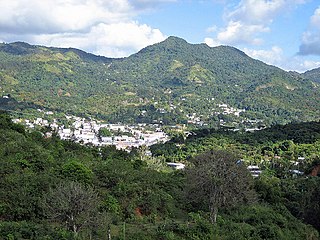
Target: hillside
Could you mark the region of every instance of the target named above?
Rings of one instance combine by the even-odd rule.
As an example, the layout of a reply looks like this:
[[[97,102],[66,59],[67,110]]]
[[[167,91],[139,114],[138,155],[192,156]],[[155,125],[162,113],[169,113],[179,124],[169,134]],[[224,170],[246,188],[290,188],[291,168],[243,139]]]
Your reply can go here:
[[[190,123],[199,125],[208,124],[215,127],[221,122],[226,125],[235,127],[247,120],[263,120],[263,124],[268,125],[293,121],[317,120],[320,112],[320,94],[318,90],[318,84],[301,75],[293,75],[275,67],[253,59],[237,49],[226,46],[212,48],[204,44],[189,44],[185,40],[175,37],[170,37],[164,41],[145,48],[129,57],[120,59],[113,59],[92,55],[76,49],[69,49],[49,48],[41,46],[32,46],[25,43],[0,44],[0,78],[3,95],[9,94],[15,100],[22,103],[11,108],[15,111],[26,108],[25,106],[41,106],[48,109],[80,115],[94,116],[113,122],[123,121],[128,122],[161,122],[165,124],[184,123]]]
[[[320,140],[319,142],[320,124],[308,123],[271,128],[262,135],[248,133],[215,131],[207,134],[199,130],[198,134],[177,145],[172,142],[155,146],[156,154],[152,156],[145,155],[143,147],[129,152],[117,150],[112,146],[99,147],[80,145],[70,141],[63,141],[54,135],[44,138],[41,132],[25,130],[22,125],[14,124],[6,113],[0,111],[0,152],[1,174],[0,183],[1,199],[0,239],[63,239],[68,240],[107,239],[142,239],[146,240],[161,239],[212,239],[217,236],[222,239],[280,239],[319,239],[320,223],[319,197],[320,193],[320,177],[291,176],[291,169],[298,169],[302,170],[319,163]],[[186,165],[185,170],[174,170],[167,168],[165,160],[172,162],[179,152],[193,156],[183,160]],[[259,162],[262,170],[260,177],[252,178],[244,162],[239,164],[239,157],[251,163]],[[212,192],[216,189],[220,192],[214,196],[220,202],[211,203],[206,192]],[[216,223],[209,218],[213,207],[219,207]],[[300,136],[299,143],[290,139],[294,133]],[[305,156],[305,160],[295,164],[298,156]],[[169,154],[168,143],[177,148]],[[202,167],[195,163],[197,158],[205,163]],[[247,139],[257,140],[248,144],[243,140]],[[274,135],[274,141],[270,142],[268,137]],[[281,138],[276,137],[280,129]],[[194,188],[200,184],[202,188]],[[233,199],[233,205],[228,202]]]
[[[309,71],[307,71],[304,73],[303,74],[304,77],[318,83],[320,83],[320,68],[317,68]]]

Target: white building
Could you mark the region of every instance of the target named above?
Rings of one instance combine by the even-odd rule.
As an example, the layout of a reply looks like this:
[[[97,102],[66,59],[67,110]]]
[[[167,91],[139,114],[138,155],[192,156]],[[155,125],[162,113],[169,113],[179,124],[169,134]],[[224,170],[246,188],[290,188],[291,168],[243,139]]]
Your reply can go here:
[[[169,162],[168,161],[167,166],[172,168],[176,170],[180,170],[185,168],[185,164],[179,163]]]
[[[261,172],[262,172],[258,166],[254,165],[249,165],[247,168],[250,172],[253,177],[257,177],[260,176]]]

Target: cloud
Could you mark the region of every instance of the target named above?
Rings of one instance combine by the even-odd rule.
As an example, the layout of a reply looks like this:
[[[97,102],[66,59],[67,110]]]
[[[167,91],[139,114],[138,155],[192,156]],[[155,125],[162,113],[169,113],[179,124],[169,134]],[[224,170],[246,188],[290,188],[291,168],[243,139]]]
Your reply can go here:
[[[208,46],[212,47],[215,47],[221,45],[221,43],[212,38],[205,38],[204,40],[204,44],[205,42]]]
[[[129,1],[135,9],[140,9],[144,10],[147,9],[151,9],[157,7],[162,4],[174,2],[178,1],[176,0],[129,0]]]
[[[96,0],[24,0],[6,1],[4,0],[0,2],[0,32],[1,40],[6,42],[19,41],[26,41],[32,44],[37,44],[54,46],[59,47],[72,47],[79,48],[94,53],[111,57],[121,57],[126,56],[148,45],[164,40],[166,36],[157,29],[154,29],[150,26],[136,22],[134,18],[143,11],[147,11],[158,6],[176,0],[114,0],[110,1]]]
[[[286,70],[291,71],[296,71],[301,73],[312,69],[319,68],[320,66],[320,61],[314,60],[307,60],[303,58],[300,56],[295,56],[295,57],[288,59],[286,60],[288,61],[284,61],[282,66],[281,67]]]
[[[313,15],[310,19],[310,22],[309,27],[307,31],[303,33],[302,38],[302,42],[299,48],[299,55],[320,55],[320,7],[318,7],[315,11]]]
[[[301,66],[305,69],[303,71],[311,69],[314,69],[320,67],[320,61],[316,61],[306,60],[301,64],[299,65]]]
[[[274,46],[269,50],[256,50],[245,48],[243,50],[246,54],[253,58],[258,59],[268,64],[274,65],[278,65],[278,66],[282,64],[284,59],[283,51],[280,47],[276,46]]]
[[[260,35],[271,31],[270,26],[273,21],[278,15],[299,4],[302,4],[306,2],[305,0],[243,0],[233,9],[227,9],[224,15],[224,19],[226,23],[226,26],[218,30],[216,37],[213,41],[223,44],[235,45],[242,44],[249,44],[258,45],[263,44],[263,39]]]
[[[289,71],[293,71],[304,72],[308,70],[320,67],[320,61],[312,60],[308,59],[307,61],[303,56],[285,57],[283,50],[278,46],[273,46],[271,49],[267,50],[263,49],[257,50],[246,48],[242,50],[249,56],[255,59],[257,59],[271,65],[277,66],[285,70]]]
[[[286,1],[282,0],[265,1],[263,0],[244,0],[246,1],[241,1],[240,3],[235,10],[230,12],[227,16],[228,16],[228,19],[235,20],[239,21],[240,20],[244,23],[249,24],[247,25],[254,24],[263,24],[270,23],[272,20],[277,14],[285,5]]]
[[[53,33],[69,31],[83,31],[89,28],[98,22],[111,23],[127,20],[132,16],[131,7],[126,0],[119,0],[107,1],[91,0],[87,1],[81,0],[69,0],[65,1],[61,0],[54,1],[46,0],[34,0],[30,1],[26,0],[17,0],[13,1],[0,1],[0,7],[1,11],[0,18],[0,28],[1,32],[27,34],[36,33]]]
[[[311,18],[311,25],[317,29],[320,30],[320,7],[316,9],[313,16]]]
[[[225,29],[219,32],[217,36],[217,40],[225,44],[238,44],[247,43],[257,45],[261,44],[264,41],[260,38],[256,37],[257,34],[263,32],[267,32],[271,30],[269,28],[262,25],[249,24],[244,24],[243,22],[239,21],[230,21]]]

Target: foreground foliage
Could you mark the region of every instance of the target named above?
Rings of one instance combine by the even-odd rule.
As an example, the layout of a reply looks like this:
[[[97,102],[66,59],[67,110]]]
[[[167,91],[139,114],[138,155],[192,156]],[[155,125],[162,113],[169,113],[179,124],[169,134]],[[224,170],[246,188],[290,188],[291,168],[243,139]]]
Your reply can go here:
[[[107,239],[109,232],[113,239],[288,239],[319,239],[319,210],[320,182],[319,177],[307,177],[293,178],[272,170],[255,180],[246,177],[240,178],[248,187],[253,180],[254,186],[250,189],[256,197],[253,205],[247,201],[235,201],[230,205],[228,201],[217,204],[219,208],[214,225],[210,216],[209,207],[216,203],[211,201],[206,194],[200,194],[211,186],[215,186],[216,181],[223,182],[230,178],[238,184],[232,176],[231,168],[237,173],[237,165],[233,166],[226,164],[226,168],[220,168],[219,172],[225,171],[226,175],[209,176],[210,184],[204,185],[196,199],[191,202],[188,193],[192,187],[189,171],[195,174],[202,173],[190,164],[185,171],[173,171],[165,167],[164,163],[156,170],[150,162],[156,161],[143,155],[139,155],[139,151],[126,152],[117,150],[113,147],[97,148],[89,146],[83,146],[67,141],[61,141],[58,137],[44,138],[40,132],[28,132],[22,126],[14,124],[6,114],[0,113],[0,158],[1,162],[0,183],[1,192],[0,207],[1,220],[0,225],[0,239]],[[239,148],[225,143],[234,140],[215,135],[216,139],[221,140],[220,151],[212,151],[198,156],[191,160],[197,166],[197,161],[210,169],[211,164],[222,163],[234,159],[230,151]],[[290,156],[285,148],[281,154]],[[198,137],[198,146],[204,146]],[[239,198],[237,194],[229,197]],[[318,148],[314,141],[311,145]],[[238,193],[244,193],[240,187]],[[163,156],[158,156],[160,163]],[[246,150],[245,145],[239,144]],[[242,154],[241,148],[237,151]],[[243,173],[247,174],[243,168]]]

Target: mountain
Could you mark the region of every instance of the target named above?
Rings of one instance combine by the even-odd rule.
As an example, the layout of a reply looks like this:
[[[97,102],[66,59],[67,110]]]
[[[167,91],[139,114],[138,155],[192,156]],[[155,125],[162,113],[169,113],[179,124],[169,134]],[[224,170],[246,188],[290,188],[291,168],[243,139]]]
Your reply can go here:
[[[3,94],[9,94],[19,102],[25,102],[55,110],[81,115],[88,115],[106,119],[115,122],[119,121],[132,122],[162,122],[166,124],[193,122],[201,125],[205,123],[214,125],[220,122],[229,123],[234,126],[233,122],[242,123],[247,119],[262,120],[265,125],[295,121],[317,120],[320,112],[320,102],[319,83],[299,74],[292,74],[275,67],[251,58],[238,49],[228,46],[210,47],[205,44],[190,44],[181,38],[169,37],[163,42],[149,46],[126,58],[116,59],[101,57],[75,49],[50,48],[41,46],[34,46],[24,43],[0,44],[0,77]]]
[[[315,82],[320,83],[320,68],[317,68],[312,70],[306,71],[306,72],[302,74],[305,78],[309,79]]]
[[[45,55],[50,51],[54,53],[59,53],[64,54],[68,53],[71,54],[71,53],[75,54],[82,59],[87,61],[102,62],[107,62],[111,60],[113,60],[112,59],[104,57],[105,56],[97,56],[93,54],[84,52],[84,51],[78,49],[72,48],[64,48],[46,47],[30,45],[30,44],[23,42],[14,42],[16,43],[6,44],[0,44],[1,53],[2,52],[7,53],[13,55],[24,55],[39,54],[43,54]]]

